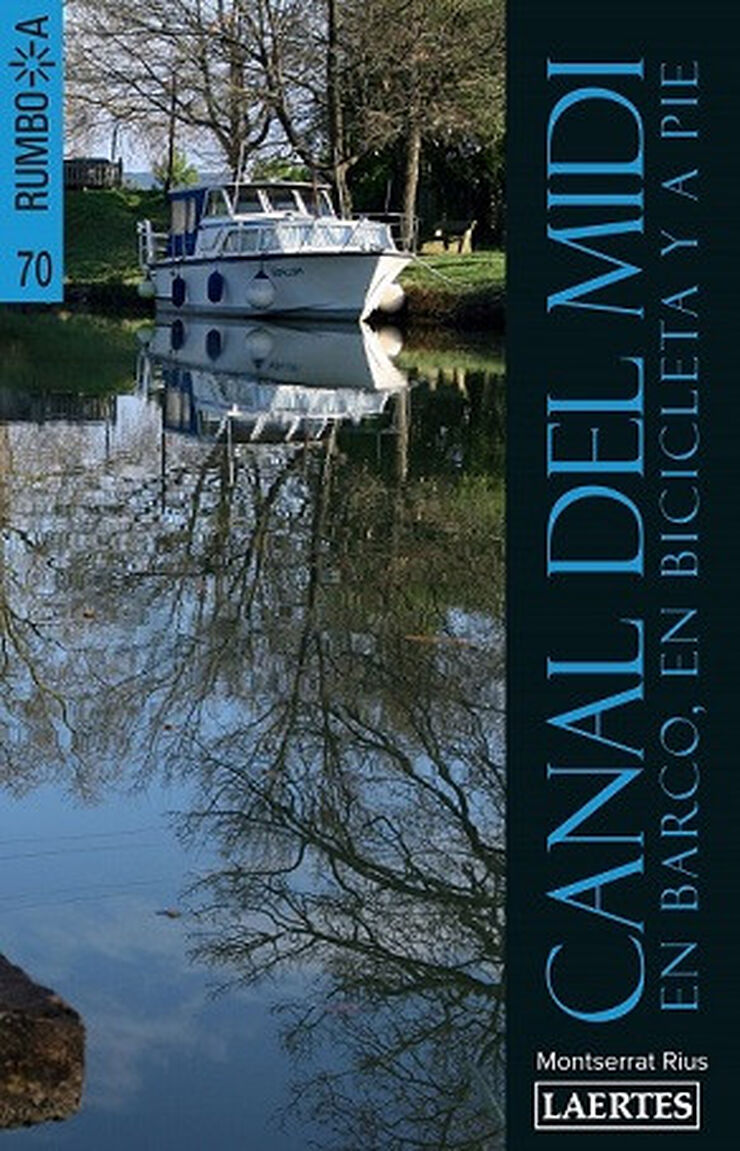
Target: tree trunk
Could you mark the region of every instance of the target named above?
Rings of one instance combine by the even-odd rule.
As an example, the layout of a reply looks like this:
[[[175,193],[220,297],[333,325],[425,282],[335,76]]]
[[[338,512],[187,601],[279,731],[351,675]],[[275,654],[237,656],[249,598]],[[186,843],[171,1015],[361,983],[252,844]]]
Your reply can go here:
[[[352,213],[352,196],[347,181],[347,165],[341,164],[335,168],[333,182],[340,213],[344,217],[350,217]]]
[[[421,150],[422,143],[421,132],[418,122],[413,122],[410,126],[407,140],[404,176],[402,228],[401,237],[403,247],[412,251],[416,241],[416,211],[420,172]]]
[[[118,144],[121,125],[119,121],[115,119],[113,126],[110,150],[110,157],[111,161],[116,161],[116,154],[118,150]]]
[[[244,105],[244,93],[245,73],[244,62],[241,50],[237,45],[233,45],[230,50],[230,60],[229,75],[230,79],[229,102],[230,147],[229,162],[233,179],[240,181],[244,173],[238,170],[243,162],[243,156],[245,136]]]
[[[173,186],[174,178],[175,152],[176,140],[176,108],[177,92],[176,69],[173,68],[171,83],[170,102],[170,110],[168,122],[168,139],[167,168],[164,189],[167,194]]]
[[[344,122],[339,71],[338,14],[338,0],[328,0],[327,94],[332,180],[341,216],[350,216],[352,209],[351,196],[347,182],[347,166],[344,160],[345,147],[344,134]]]

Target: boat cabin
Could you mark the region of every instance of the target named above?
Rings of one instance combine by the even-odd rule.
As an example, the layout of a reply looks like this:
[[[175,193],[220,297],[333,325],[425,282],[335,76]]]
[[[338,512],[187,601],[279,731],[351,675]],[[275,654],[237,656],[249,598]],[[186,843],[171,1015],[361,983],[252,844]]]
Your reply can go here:
[[[194,255],[198,231],[202,224],[222,225],[231,220],[248,221],[256,224],[286,219],[314,220],[320,218],[336,219],[328,185],[308,182],[266,182],[231,183],[178,189],[169,194],[171,209],[171,223],[167,246],[167,256]]]

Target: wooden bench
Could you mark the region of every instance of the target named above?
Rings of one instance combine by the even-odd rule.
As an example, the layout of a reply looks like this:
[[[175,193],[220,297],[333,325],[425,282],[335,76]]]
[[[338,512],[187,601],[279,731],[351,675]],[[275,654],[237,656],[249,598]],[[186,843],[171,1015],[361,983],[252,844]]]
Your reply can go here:
[[[470,254],[472,250],[472,237],[477,224],[476,220],[444,220],[435,227],[434,233],[435,239],[441,240],[444,251],[451,251],[461,254]]]

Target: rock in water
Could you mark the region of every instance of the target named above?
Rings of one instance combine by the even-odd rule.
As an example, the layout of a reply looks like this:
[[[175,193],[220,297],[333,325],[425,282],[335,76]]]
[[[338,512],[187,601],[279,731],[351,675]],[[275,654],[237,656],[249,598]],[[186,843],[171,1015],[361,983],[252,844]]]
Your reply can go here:
[[[54,992],[35,983],[19,968],[0,955],[0,1129],[68,1118],[79,1109],[83,1087],[85,1030],[81,1017]]]

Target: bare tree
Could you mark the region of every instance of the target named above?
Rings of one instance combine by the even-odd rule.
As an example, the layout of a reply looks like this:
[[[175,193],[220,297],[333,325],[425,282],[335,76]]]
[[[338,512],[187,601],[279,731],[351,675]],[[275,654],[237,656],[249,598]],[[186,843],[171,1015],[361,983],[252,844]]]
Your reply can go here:
[[[260,75],[252,65],[243,0],[150,0],[144,5],[135,0],[75,0],[69,17],[73,28],[68,63],[70,102],[73,109],[85,109],[89,122],[122,122],[134,132],[167,141],[168,151],[174,156],[176,128],[187,128],[191,141],[215,150],[233,174],[239,163],[262,145],[270,133],[271,113],[259,90]]]
[[[241,157],[247,160],[263,147],[284,148],[314,172],[332,181],[343,213],[351,212],[351,172],[362,158],[391,147],[402,150],[404,241],[410,244],[424,145],[462,138],[486,145],[502,136],[504,0],[287,0],[110,0],[69,0],[75,33],[69,41],[71,123],[89,125],[102,118],[168,141],[169,153],[175,155],[175,129],[183,127],[196,142],[211,141],[234,172]]]

